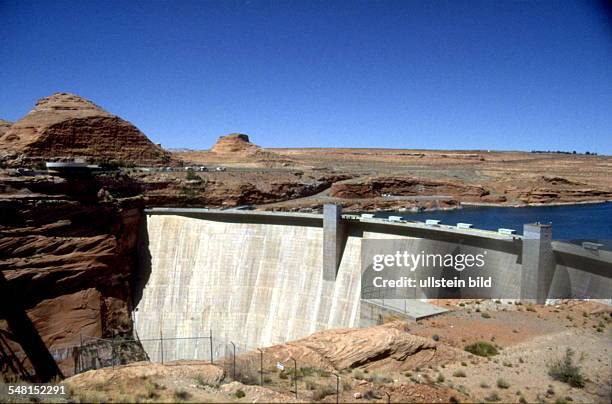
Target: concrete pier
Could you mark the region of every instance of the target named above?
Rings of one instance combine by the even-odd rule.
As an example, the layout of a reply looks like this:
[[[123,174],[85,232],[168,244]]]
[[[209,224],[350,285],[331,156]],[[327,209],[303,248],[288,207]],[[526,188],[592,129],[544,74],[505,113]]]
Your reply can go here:
[[[522,300],[534,300],[539,304],[544,304],[548,296],[549,289],[553,278],[555,267],[555,259],[552,244],[552,226],[548,224],[533,223],[535,224],[524,224],[522,251],[521,284],[520,294]]]
[[[323,218],[323,279],[327,281],[335,281],[342,257],[342,252],[346,237],[346,230],[342,220],[342,206],[331,204],[324,205]]]

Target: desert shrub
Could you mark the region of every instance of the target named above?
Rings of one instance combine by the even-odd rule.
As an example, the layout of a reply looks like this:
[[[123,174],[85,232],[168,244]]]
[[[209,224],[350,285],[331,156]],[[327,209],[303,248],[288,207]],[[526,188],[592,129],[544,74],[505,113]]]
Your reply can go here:
[[[329,385],[319,385],[314,389],[313,394],[313,399],[317,401],[318,401],[324,398],[329,395],[337,393],[336,392],[336,387]]]
[[[302,367],[298,370],[300,370],[301,374],[305,377],[311,376],[316,373],[316,370],[314,368],[310,367]]]
[[[455,377],[466,377],[466,373],[462,370],[458,370],[453,373],[454,378]]]
[[[384,384],[393,382],[393,379],[390,378],[386,376],[378,374],[374,374],[366,378],[367,381],[377,384]]]
[[[439,374],[438,375],[436,381],[439,383],[443,383],[445,381],[445,377],[441,373]]]
[[[482,314],[481,312],[481,317],[487,319],[491,318],[491,315],[489,313],[483,312]]]
[[[510,385],[505,379],[499,378],[497,380],[497,387],[499,388],[506,389],[510,387]]]
[[[505,361],[501,364],[503,364],[503,366],[508,367],[513,367],[512,363],[507,361]]]
[[[363,372],[357,369],[353,373],[353,378],[357,379],[358,380],[363,380],[365,376],[364,376]]]
[[[485,382],[481,382],[480,385],[481,388],[486,388],[484,389],[491,387]]]
[[[498,353],[498,350],[491,344],[485,341],[479,341],[472,344],[467,345],[464,350],[478,356],[487,357],[499,354]]]
[[[571,348],[567,348],[565,355],[563,358],[554,362],[548,366],[548,374],[555,380],[561,381],[570,385],[570,386],[579,388],[584,387],[585,381],[580,368],[577,364],[574,364],[574,352]]]
[[[342,391],[347,391],[351,390],[352,387],[350,382],[342,380],[340,384]]]
[[[497,393],[496,392],[492,392],[489,396],[485,397],[484,400],[490,402],[497,402],[501,400],[501,399]]]
[[[215,388],[219,386],[217,383],[210,383],[201,375],[197,375],[195,379],[198,385],[202,386],[206,386],[215,387]]]
[[[241,389],[240,389],[235,392],[235,396],[238,398],[242,398],[245,397],[246,393]]]
[[[536,310],[533,304],[529,303],[526,307],[526,311],[532,312],[536,312]]]
[[[255,371],[250,369],[241,369],[237,367],[236,371],[235,380],[240,382],[246,385],[255,385],[260,384],[260,378],[259,371]]]
[[[183,401],[188,400],[191,396],[191,394],[185,390],[181,389],[174,391],[174,398],[179,401]]]
[[[147,380],[145,382],[146,398],[151,399],[155,399],[159,397],[159,395],[157,391],[159,386],[157,383],[154,383]]]
[[[440,339],[439,335],[435,334],[432,336],[432,339],[435,341],[439,341]]]
[[[287,379],[288,379],[288,375],[283,371],[282,370],[279,374],[279,378],[284,380]]]
[[[201,178],[197,175],[193,169],[188,169],[186,172],[186,179],[189,180],[201,180]]]

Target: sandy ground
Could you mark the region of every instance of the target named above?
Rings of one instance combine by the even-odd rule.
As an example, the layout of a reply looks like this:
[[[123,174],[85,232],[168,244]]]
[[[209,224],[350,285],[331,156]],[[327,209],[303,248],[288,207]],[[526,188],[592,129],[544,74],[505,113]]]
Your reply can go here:
[[[436,303],[448,306],[453,311],[415,323],[408,323],[401,327],[408,333],[436,341],[437,349],[432,353],[415,353],[416,362],[407,357],[401,366],[375,358],[355,368],[336,369],[340,378],[339,397],[341,402],[387,402],[388,396],[391,402],[551,402],[609,403],[612,397],[612,319],[610,307],[588,302],[563,302],[557,305],[544,306],[490,301],[441,301]],[[264,370],[264,387],[258,385],[259,375],[251,385],[230,380],[228,372],[217,366],[199,362],[182,362],[165,365],[137,363],[114,370],[106,369],[84,373],[67,380],[76,401],[87,402],[129,401],[158,402],[336,402],[336,379],[329,371],[313,368],[298,378],[298,396],[296,400],[291,370],[286,373],[274,368]],[[562,358],[569,347],[575,352],[574,358],[585,380],[584,388],[576,388],[552,378],[548,371],[551,363]],[[487,341],[498,349],[498,354],[487,358],[474,355],[465,351],[464,346],[477,341]],[[346,349],[338,345],[338,352]]]

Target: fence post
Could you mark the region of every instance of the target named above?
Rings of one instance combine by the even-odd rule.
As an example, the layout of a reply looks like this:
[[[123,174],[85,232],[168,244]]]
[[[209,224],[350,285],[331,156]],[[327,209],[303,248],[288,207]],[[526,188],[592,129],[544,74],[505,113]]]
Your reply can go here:
[[[232,377],[235,381],[236,373],[236,348],[235,344],[231,341],[230,342],[233,347],[233,364]]]
[[[387,397],[387,403],[390,404],[391,402],[391,398],[389,393],[385,391],[385,393]]]
[[[332,373],[336,378],[337,379],[336,394],[336,404],[340,403],[339,402],[339,382],[340,378],[338,374],[334,373]]]
[[[295,395],[296,399],[298,398],[298,394],[297,377],[297,361],[294,359],[296,358],[291,357],[294,363],[294,381]]]
[[[111,339],[111,345],[112,365],[113,371],[115,368],[115,347],[114,340]]]
[[[210,361],[212,365],[213,363],[213,340],[212,329],[210,329]]]
[[[263,386],[263,350],[259,348],[256,349],[260,352],[260,385]]]
[[[81,372],[83,368],[82,361],[83,342],[83,337],[81,332],[80,334],[80,343],[78,360],[79,372]]]
[[[164,355],[163,340],[163,336],[161,328],[160,329],[160,345],[161,351],[160,349],[161,355],[161,363],[164,364]]]

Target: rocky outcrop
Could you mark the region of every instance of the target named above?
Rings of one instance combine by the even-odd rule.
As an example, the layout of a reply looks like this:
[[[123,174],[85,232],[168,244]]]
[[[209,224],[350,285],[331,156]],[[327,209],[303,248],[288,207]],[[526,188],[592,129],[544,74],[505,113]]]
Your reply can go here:
[[[238,162],[243,164],[248,162],[257,166],[271,168],[287,167],[293,164],[292,160],[282,157],[276,153],[266,150],[255,144],[250,142],[248,135],[244,134],[235,133],[224,136],[221,136],[207,154],[206,161],[213,161],[221,163],[234,163]],[[190,153],[184,153],[185,157],[189,159]]]
[[[125,182],[114,188],[122,179],[89,177],[63,178],[48,177],[0,177],[2,194],[0,198],[0,337],[0,361],[3,374],[16,374],[22,377],[48,380],[58,374],[69,375],[75,370],[70,349],[80,344],[82,338],[132,336],[130,279],[136,266],[138,233],[143,203],[140,197],[130,195],[139,193],[138,188],[131,191]],[[52,356],[57,357],[58,368]]]
[[[0,138],[6,133],[12,124],[13,123],[2,119],[0,119]]]
[[[511,187],[506,192],[513,197],[525,204],[536,205],[541,204],[568,203],[572,203],[598,200],[602,201],[612,199],[612,189],[605,189],[595,187],[588,184],[569,180],[565,178],[556,176],[542,176],[535,181],[530,183],[525,183],[521,188]]]
[[[292,177],[287,176],[276,178],[272,176],[266,177],[264,182],[260,176],[254,174],[236,178],[232,173],[197,173],[194,179],[188,180],[180,177],[156,176],[143,176],[142,183],[146,204],[150,206],[190,206],[229,207],[241,205],[256,205],[302,198],[314,195],[330,187],[334,181],[348,179],[349,175],[334,174],[311,178]]]
[[[140,130],[130,123],[104,110],[90,101],[75,95],[66,93],[57,93],[37,101],[35,108],[20,120],[14,123],[4,134],[0,135],[0,147],[4,151],[0,158],[10,165],[21,165],[44,160],[60,160],[78,157],[86,159],[93,163],[100,162],[113,162],[130,165],[166,165],[172,162],[171,154],[149,140]]]
[[[213,152],[219,154],[232,154],[253,155],[263,150],[260,147],[250,142],[248,135],[235,133],[224,136],[221,136],[211,150]]]
[[[338,198],[352,199],[359,198],[374,198],[387,195],[392,196],[461,196],[463,200],[478,199],[488,195],[488,191],[481,186],[467,185],[447,182],[427,180],[413,177],[368,177],[334,183],[331,188],[330,192],[330,196]]]

